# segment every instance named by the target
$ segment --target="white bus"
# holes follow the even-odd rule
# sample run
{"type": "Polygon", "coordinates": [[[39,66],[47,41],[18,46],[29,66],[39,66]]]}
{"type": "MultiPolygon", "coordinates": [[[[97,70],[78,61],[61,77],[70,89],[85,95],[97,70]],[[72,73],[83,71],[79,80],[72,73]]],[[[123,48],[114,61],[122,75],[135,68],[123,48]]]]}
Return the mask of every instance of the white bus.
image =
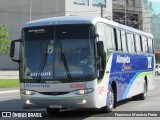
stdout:
{"type": "Polygon", "coordinates": [[[11,42],[11,51],[10,55],[13,61],[19,62],[20,91],[23,107],[27,109],[34,108],[46,108],[49,113],[57,112],[61,109],[72,108],[96,108],[105,111],[112,111],[112,109],[116,107],[117,102],[128,98],[145,99],[147,95],[147,91],[153,89],[155,86],[154,78],[155,72],[154,74],[155,59],[153,47],[153,35],[135,29],[100,17],[84,16],[66,16],[64,17],[57,17],[38,20],[27,23],[23,29],[21,39],[17,40],[11,42]],[[17,61],[14,57],[15,46],[19,41],[20,45],[20,51],[19,58],[17,61]]]}

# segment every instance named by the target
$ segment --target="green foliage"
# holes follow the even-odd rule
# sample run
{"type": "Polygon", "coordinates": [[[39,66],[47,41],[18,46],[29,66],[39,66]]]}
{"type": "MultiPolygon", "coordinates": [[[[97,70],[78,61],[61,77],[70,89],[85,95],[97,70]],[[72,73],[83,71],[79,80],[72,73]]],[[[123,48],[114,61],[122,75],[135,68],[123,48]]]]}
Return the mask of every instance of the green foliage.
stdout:
{"type": "Polygon", "coordinates": [[[19,80],[15,79],[11,80],[13,79],[7,79],[3,80],[5,79],[0,79],[0,88],[10,88],[19,87],[19,80]]]}
{"type": "Polygon", "coordinates": [[[7,28],[5,25],[0,25],[0,52],[5,53],[9,53],[10,47],[10,40],[7,39],[8,35],[7,28]]]}

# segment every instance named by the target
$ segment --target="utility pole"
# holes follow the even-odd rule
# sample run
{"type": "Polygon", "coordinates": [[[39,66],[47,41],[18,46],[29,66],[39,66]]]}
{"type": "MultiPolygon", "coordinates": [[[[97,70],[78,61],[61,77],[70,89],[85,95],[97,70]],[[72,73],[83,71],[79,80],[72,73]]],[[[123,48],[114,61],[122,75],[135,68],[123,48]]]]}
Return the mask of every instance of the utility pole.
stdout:
{"type": "Polygon", "coordinates": [[[125,25],[127,25],[127,13],[126,8],[127,10],[127,5],[126,0],[125,1],[124,5],[125,3],[125,25]]]}
{"type": "Polygon", "coordinates": [[[101,3],[101,17],[103,17],[103,5],[101,3]]]}
{"type": "Polygon", "coordinates": [[[30,0],[30,22],[32,19],[32,0],[30,0]]]}

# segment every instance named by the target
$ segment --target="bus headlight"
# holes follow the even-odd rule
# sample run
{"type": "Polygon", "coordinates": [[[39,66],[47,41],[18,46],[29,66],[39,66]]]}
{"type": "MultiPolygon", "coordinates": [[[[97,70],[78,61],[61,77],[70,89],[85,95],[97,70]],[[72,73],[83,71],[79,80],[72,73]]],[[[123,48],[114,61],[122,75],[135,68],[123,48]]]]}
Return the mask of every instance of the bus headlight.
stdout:
{"type": "Polygon", "coordinates": [[[88,89],[80,89],[73,91],[74,94],[81,95],[90,93],[94,91],[94,89],[90,88],[86,88],[88,89]]]}
{"type": "Polygon", "coordinates": [[[35,91],[29,90],[21,90],[21,94],[26,95],[34,95],[35,93],[35,91]]]}

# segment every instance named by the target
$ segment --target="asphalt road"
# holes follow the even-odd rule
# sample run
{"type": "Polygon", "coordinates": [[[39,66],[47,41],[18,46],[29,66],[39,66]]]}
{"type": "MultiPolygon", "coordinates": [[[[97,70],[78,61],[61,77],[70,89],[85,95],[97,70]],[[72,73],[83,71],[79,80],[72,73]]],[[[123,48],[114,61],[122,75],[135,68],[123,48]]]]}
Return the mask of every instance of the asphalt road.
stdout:
{"type": "MultiPolygon", "coordinates": [[[[155,110],[156,111],[160,111],[160,76],[157,76],[155,82],[156,80],[156,86],[154,90],[148,92],[148,96],[146,100],[136,101],[129,99],[118,103],[118,105],[116,109],[114,109],[114,112],[110,113],[103,113],[99,111],[92,109],[85,110],[81,109],[77,110],[64,110],[59,113],[53,115],[49,115],[45,110],[46,109],[23,110],[21,107],[21,102],[20,98],[19,91],[15,91],[11,93],[0,93],[0,111],[16,111],[20,112],[24,111],[27,112],[31,112],[33,111],[39,113],[44,117],[51,118],[53,117],[59,119],[75,119],[76,116],[76,119],[96,120],[98,116],[98,120],[111,120],[109,119],[116,120],[121,120],[121,119],[125,120],[132,119],[136,119],[134,118],[128,117],[118,117],[118,118],[114,116],[116,112],[130,111],[146,111],[147,114],[149,112],[147,111],[152,111],[153,114],[155,110]],[[108,117],[111,116],[113,117],[108,117]]],[[[159,118],[138,117],[135,118],[137,119],[146,119],[144,120],[156,119],[158,120],[159,118]]],[[[14,119],[19,120],[22,118],[11,118],[14,119]]],[[[7,119],[5,118],[0,118],[1,119],[7,119]]],[[[24,118],[27,119],[32,119],[30,118],[24,118]]]]}

